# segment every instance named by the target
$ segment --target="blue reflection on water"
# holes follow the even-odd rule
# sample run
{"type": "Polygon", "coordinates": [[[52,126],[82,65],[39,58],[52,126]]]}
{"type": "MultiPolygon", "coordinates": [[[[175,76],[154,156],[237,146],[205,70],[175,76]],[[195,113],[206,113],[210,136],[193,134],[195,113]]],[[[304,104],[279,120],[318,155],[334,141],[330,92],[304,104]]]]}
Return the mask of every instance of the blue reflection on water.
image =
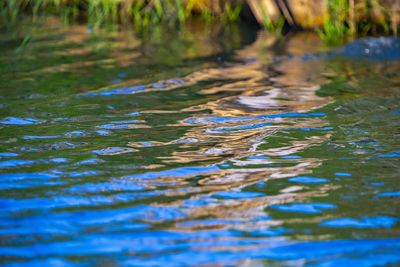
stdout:
{"type": "Polygon", "coordinates": [[[76,265],[66,260],[60,258],[50,257],[52,258],[34,260],[29,262],[28,264],[25,262],[17,262],[5,264],[4,266],[11,267],[20,267],[30,265],[28,266],[35,267],[44,267],[48,266],[67,267],[71,267],[76,266],[76,265]]]}
{"type": "Polygon", "coordinates": [[[36,254],[42,256],[50,256],[50,260],[57,254],[78,255],[82,254],[99,255],[112,255],[121,251],[132,254],[128,257],[121,257],[120,264],[127,266],[145,266],[149,265],[170,266],[170,265],[179,266],[223,263],[228,264],[248,259],[259,259],[283,261],[299,260],[313,262],[318,266],[335,266],[331,264],[341,263],[337,266],[370,266],[393,264],[400,262],[400,238],[386,239],[346,240],[316,241],[289,242],[284,239],[237,239],[241,235],[237,232],[224,230],[211,231],[207,230],[194,232],[154,231],[151,236],[148,232],[138,232],[134,235],[128,234],[92,234],[83,236],[81,241],[72,241],[53,243],[51,247],[43,243],[30,246],[18,247],[13,249],[1,248],[0,255],[20,256],[30,258],[36,254]],[[155,252],[154,256],[150,258],[141,256],[149,252],[155,252]],[[203,238],[213,238],[213,241],[207,241],[203,238]],[[216,250],[212,247],[225,248],[216,250]],[[164,253],[162,252],[174,251],[174,253],[164,253]],[[229,248],[238,248],[233,251],[229,248]],[[330,255],[336,255],[333,259],[330,255]]]}
{"type": "Polygon", "coordinates": [[[69,160],[65,158],[55,158],[48,160],[53,163],[67,163],[69,160]]]}
{"type": "Polygon", "coordinates": [[[355,219],[351,218],[344,218],[334,219],[323,222],[319,224],[323,226],[336,227],[346,227],[369,228],[384,227],[388,228],[391,227],[397,223],[400,219],[398,218],[383,216],[375,216],[375,217],[368,218],[370,217],[364,217],[360,220],[355,219]]]}
{"type": "Polygon", "coordinates": [[[114,179],[109,182],[97,183],[87,183],[82,185],[78,185],[72,186],[67,190],[70,192],[75,192],[79,193],[81,192],[98,193],[102,192],[125,191],[138,191],[146,189],[146,187],[131,181],[118,180],[114,179]]]}
{"type": "Polygon", "coordinates": [[[86,131],[72,131],[64,134],[66,138],[67,137],[75,137],[84,136],[86,133],[86,131]]]}
{"type": "Polygon", "coordinates": [[[0,185],[0,190],[5,190],[15,188],[13,189],[22,188],[28,188],[38,186],[52,186],[65,184],[64,182],[58,181],[34,181],[26,180],[28,181],[6,182],[1,182],[0,185]]]}
{"type": "Polygon", "coordinates": [[[90,176],[94,176],[102,173],[101,172],[101,171],[90,170],[86,171],[80,171],[64,172],[56,170],[52,170],[51,173],[54,174],[66,177],[73,177],[90,176]]]}
{"type": "Polygon", "coordinates": [[[1,153],[0,154],[0,158],[3,157],[15,157],[19,155],[20,154],[15,153],[5,152],[1,153]]]}
{"type": "Polygon", "coordinates": [[[27,210],[46,209],[50,209],[66,207],[91,206],[101,205],[108,204],[113,204],[114,200],[105,196],[92,196],[88,197],[72,196],[58,196],[60,197],[46,198],[25,199],[21,200],[0,198],[0,205],[3,209],[4,212],[14,212],[27,210]]]}
{"type": "Polygon", "coordinates": [[[191,176],[209,172],[212,172],[220,170],[217,166],[206,166],[202,167],[185,167],[174,169],[157,172],[149,172],[141,174],[137,174],[124,176],[125,178],[140,179],[155,179],[159,177],[166,176],[182,177],[183,176],[191,176]]]}
{"type": "Polygon", "coordinates": [[[385,184],[383,183],[373,182],[369,183],[374,186],[382,186],[385,184]]]}
{"type": "Polygon", "coordinates": [[[102,129],[112,130],[113,129],[126,129],[131,128],[133,124],[139,122],[136,120],[126,120],[124,121],[113,121],[107,124],[106,124],[99,126],[98,127],[102,129]]]}
{"type": "Polygon", "coordinates": [[[263,193],[251,192],[247,192],[241,191],[243,192],[235,191],[222,191],[220,192],[214,193],[213,196],[228,199],[244,199],[260,197],[266,195],[263,193]]]}
{"type": "Polygon", "coordinates": [[[12,117],[8,117],[0,121],[1,124],[14,125],[27,125],[39,123],[39,120],[38,120],[31,118],[20,118],[12,117]]]}
{"type": "Polygon", "coordinates": [[[93,150],[92,152],[96,154],[104,155],[111,154],[116,154],[121,153],[132,152],[136,151],[136,150],[129,148],[122,148],[114,147],[112,148],[108,148],[101,150],[93,150]]]}
{"type": "Polygon", "coordinates": [[[286,233],[292,232],[292,230],[287,229],[283,228],[280,228],[276,229],[263,229],[252,231],[249,232],[250,235],[259,236],[267,236],[269,237],[280,236],[286,233]]]}
{"type": "Polygon", "coordinates": [[[101,163],[101,160],[100,160],[96,158],[92,158],[92,159],[83,160],[74,164],[78,165],[93,164],[101,163]]]}
{"type": "Polygon", "coordinates": [[[270,159],[270,157],[266,156],[250,156],[246,158],[250,159],[270,159]]]}
{"type": "Polygon", "coordinates": [[[104,129],[111,130],[126,129],[131,128],[131,125],[127,124],[105,124],[100,126],[99,127],[99,128],[104,129]]]}
{"type": "Polygon", "coordinates": [[[93,96],[97,95],[106,96],[124,94],[130,94],[138,92],[143,90],[147,87],[145,86],[131,86],[133,87],[120,88],[107,91],[100,92],[98,93],[93,93],[95,92],[83,94],[83,96],[93,96]]]}
{"type": "Polygon", "coordinates": [[[280,114],[262,115],[251,117],[238,117],[234,118],[224,117],[212,117],[200,118],[199,120],[189,119],[188,119],[183,122],[190,123],[197,123],[197,121],[204,121],[216,123],[238,122],[242,122],[252,120],[262,119],[269,118],[293,118],[300,117],[298,118],[315,117],[319,117],[326,116],[326,114],[324,113],[284,113],[280,114]]]}
{"type": "Polygon", "coordinates": [[[336,209],[337,207],[338,206],[328,203],[304,203],[302,204],[281,205],[272,205],[271,208],[281,210],[279,211],[292,212],[310,213],[312,214],[321,213],[321,209],[336,209]]]}
{"type": "Polygon", "coordinates": [[[335,128],[331,127],[323,127],[319,128],[317,127],[314,127],[310,128],[295,128],[295,130],[311,131],[312,130],[325,130],[323,131],[328,130],[332,130],[335,128]]]}
{"type": "Polygon", "coordinates": [[[298,176],[300,177],[295,177],[288,179],[290,182],[305,183],[320,183],[329,182],[329,180],[324,178],[319,178],[303,176],[298,176]]]}
{"type": "Polygon", "coordinates": [[[347,173],[341,172],[337,172],[336,171],[335,176],[340,176],[349,177],[353,175],[349,173],[347,173]]]}
{"type": "Polygon", "coordinates": [[[28,179],[36,179],[45,180],[50,179],[57,178],[60,176],[59,175],[47,173],[14,173],[10,174],[0,174],[0,181],[14,181],[28,179]]]}
{"type": "Polygon", "coordinates": [[[140,142],[139,144],[143,146],[153,146],[154,144],[155,143],[147,142],[140,142]]]}
{"type": "Polygon", "coordinates": [[[398,192],[390,192],[384,193],[380,193],[379,196],[386,197],[400,197],[400,191],[396,191],[398,192]]]}
{"type": "Polygon", "coordinates": [[[286,156],[282,156],[279,158],[286,159],[300,159],[303,157],[299,156],[293,155],[290,155],[286,156]]]}
{"type": "Polygon", "coordinates": [[[146,205],[140,205],[135,207],[122,209],[89,211],[56,213],[47,215],[35,216],[19,219],[0,219],[0,226],[8,225],[12,220],[15,228],[4,228],[0,230],[0,235],[6,235],[14,232],[30,234],[35,234],[46,233],[67,235],[72,233],[76,233],[84,231],[84,227],[90,227],[94,226],[122,228],[134,230],[140,229],[149,228],[149,224],[133,222],[132,220],[157,221],[164,221],[183,219],[187,215],[176,209],[168,207],[158,207],[146,205]]]}
{"type": "Polygon", "coordinates": [[[95,132],[101,135],[108,135],[112,134],[108,131],[103,130],[99,130],[95,132]]]}
{"type": "Polygon", "coordinates": [[[159,84],[155,83],[150,86],[153,88],[162,89],[166,88],[166,86],[162,84],[159,84]]]}
{"type": "Polygon", "coordinates": [[[398,154],[381,154],[383,155],[379,155],[378,157],[383,158],[387,158],[400,157],[400,155],[398,154]]]}
{"type": "Polygon", "coordinates": [[[13,167],[17,167],[21,166],[35,163],[35,161],[31,160],[7,160],[9,161],[4,161],[0,162],[0,168],[13,167]]]}

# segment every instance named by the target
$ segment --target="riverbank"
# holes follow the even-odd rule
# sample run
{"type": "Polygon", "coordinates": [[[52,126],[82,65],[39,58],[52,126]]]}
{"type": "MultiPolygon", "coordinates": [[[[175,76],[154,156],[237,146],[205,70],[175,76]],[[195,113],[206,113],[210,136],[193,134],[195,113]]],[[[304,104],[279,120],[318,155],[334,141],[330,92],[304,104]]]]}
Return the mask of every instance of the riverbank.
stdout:
{"type": "Polygon", "coordinates": [[[24,16],[30,18],[34,21],[44,15],[54,15],[62,17],[64,23],[78,22],[85,22],[97,28],[110,23],[134,25],[138,31],[146,31],[159,24],[182,25],[195,17],[199,17],[206,22],[216,22],[230,24],[241,22],[258,24],[262,27],[279,32],[285,29],[308,30],[317,30],[321,38],[329,42],[346,40],[350,36],[361,36],[381,34],[388,35],[397,35],[399,31],[400,15],[400,0],[303,0],[299,1],[291,0],[233,0],[227,1],[215,0],[79,0],[5,0],[0,5],[0,20],[3,25],[17,24],[24,16]]]}

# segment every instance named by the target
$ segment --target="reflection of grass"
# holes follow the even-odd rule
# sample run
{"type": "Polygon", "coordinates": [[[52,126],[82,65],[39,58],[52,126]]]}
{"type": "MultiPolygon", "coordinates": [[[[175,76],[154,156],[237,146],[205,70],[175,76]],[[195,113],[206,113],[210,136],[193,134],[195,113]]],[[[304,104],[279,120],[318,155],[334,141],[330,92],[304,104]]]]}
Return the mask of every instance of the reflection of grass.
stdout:
{"type": "MultiPolygon", "coordinates": [[[[228,24],[238,20],[244,0],[231,1],[181,0],[1,0],[0,5],[0,24],[14,24],[18,22],[23,14],[30,14],[33,21],[42,15],[55,14],[61,16],[65,23],[86,18],[91,26],[97,28],[107,23],[129,23],[133,22],[137,30],[143,31],[160,24],[182,25],[193,16],[197,15],[207,22],[218,21],[228,24]]],[[[382,5],[383,0],[327,0],[328,8],[322,29],[316,30],[321,38],[328,43],[345,42],[351,35],[360,34],[358,35],[374,34],[379,31],[387,34],[392,31],[396,35],[399,24],[397,17],[395,3],[391,7],[382,5]]],[[[259,4],[263,27],[280,33],[285,23],[285,17],[281,15],[274,19],[268,16],[264,5],[259,4]]]]}
{"type": "MultiPolygon", "coordinates": [[[[14,88],[23,88],[39,93],[51,92],[58,95],[63,95],[68,92],[74,94],[96,90],[109,86],[113,80],[117,78],[119,73],[125,73],[131,85],[146,84],[179,76],[184,76],[192,72],[195,66],[201,66],[204,62],[215,61],[218,56],[222,56],[226,59],[232,50],[241,46],[238,27],[218,27],[216,23],[213,27],[206,25],[202,28],[197,28],[196,34],[188,29],[180,31],[171,31],[169,25],[158,25],[145,37],[142,46],[136,46],[137,40],[133,39],[132,46],[120,46],[125,37],[107,29],[101,29],[88,35],[74,35],[75,32],[81,32],[87,27],[78,25],[71,26],[72,31],[66,30],[74,37],[69,40],[63,31],[56,27],[46,26],[34,27],[24,35],[16,36],[0,33],[0,48],[2,52],[0,63],[0,88],[9,95],[20,92],[14,88]],[[131,59],[140,54],[138,61],[131,59]],[[43,36],[43,32],[48,32],[54,33],[43,36]],[[133,84],[131,80],[138,80],[133,84]],[[153,74],[148,74],[151,69],[153,74]]],[[[126,36],[134,36],[134,31],[126,31],[126,36]]],[[[52,25],[53,20],[49,19],[43,25],[52,25]]],[[[126,86],[116,84],[111,88],[126,86]]]]}
{"type": "Polygon", "coordinates": [[[357,92],[357,90],[352,86],[349,83],[341,81],[333,82],[322,85],[321,85],[320,89],[315,93],[319,96],[340,96],[347,93],[348,94],[353,94],[357,92]]]}
{"type": "Polygon", "coordinates": [[[208,21],[213,20],[217,20],[228,23],[238,20],[241,8],[241,4],[233,4],[227,1],[219,12],[215,12],[211,4],[207,4],[207,1],[187,0],[84,0],[4,0],[0,2],[0,21],[4,23],[16,23],[20,14],[32,14],[33,19],[42,14],[56,14],[61,16],[65,22],[73,21],[78,19],[78,17],[87,17],[90,24],[97,27],[107,22],[128,22],[133,21],[138,29],[143,29],[155,24],[159,24],[167,21],[182,23],[190,18],[193,14],[198,13],[208,21]],[[197,9],[194,11],[195,5],[197,9]]]}
{"type": "Polygon", "coordinates": [[[334,75],[327,76],[327,82],[321,85],[319,90],[316,91],[316,95],[323,97],[331,96],[337,100],[350,99],[354,98],[360,95],[383,94],[391,93],[396,91],[397,85],[396,75],[398,72],[398,68],[396,67],[392,69],[386,69],[384,73],[381,73],[378,66],[362,60],[356,60],[352,62],[338,58],[328,62],[327,68],[334,72],[334,75]]]}

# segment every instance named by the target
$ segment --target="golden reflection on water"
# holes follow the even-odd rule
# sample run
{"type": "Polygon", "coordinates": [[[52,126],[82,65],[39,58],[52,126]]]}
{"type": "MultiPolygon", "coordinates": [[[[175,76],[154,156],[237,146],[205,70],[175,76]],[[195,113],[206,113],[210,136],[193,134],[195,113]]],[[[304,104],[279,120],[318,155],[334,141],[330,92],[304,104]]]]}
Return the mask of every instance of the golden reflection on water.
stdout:
{"type": "MultiPolygon", "coordinates": [[[[180,140],[191,140],[181,145],[185,150],[173,151],[171,156],[157,156],[166,164],[185,164],[218,161],[227,156],[235,166],[229,169],[209,172],[196,180],[196,187],[190,187],[190,176],[178,177],[160,176],[150,182],[156,184],[177,184],[176,189],[166,192],[168,196],[181,196],[193,193],[192,199],[200,199],[221,191],[237,191],[244,187],[258,182],[304,175],[320,165],[324,159],[318,158],[284,159],[242,159],[249,156],[260,155],[275,157],[291,155],[328,140],[331,135],[314,136],[305,140],[293,140],[292,145],[262,150],[258,147],[276,133],[285,129],[323,127],[328,124],[323,117],[308,118],[304,120],[294,120],[289,118],[254,118],[259,115],[287,113],[306,113],[330,103],[329,99],[316,96],[315,92],[326,79],[319,74],[323,71],[321,62],[296,60],[281,60],[271,64],[274,55],[269,49],[279,41],[277,35],[264,33],[259,35],[254,43],[236,52],[236,59],[245,63],[250,56],[258,59],[244,64],[236,63],[225,63],[218,67],[196,71],[184,77],[179,77],[185,85],[171,85],[162,90],[170,90],[183,86],[191,86],[203,81],[216,80],[227,81],[218,86],[204,89],[199,92],[205,96],[226,92],[235,92],[234,96],[223,97],[203,104],[186,108],[175,112],[209,110],[207,117],[197,115],[192,118],[197,126],[187,132],[178,140],[164,143],[154,142],[154,146],[171,145],[180,140]],[[238,118],[253,118],[249,120],[218,123],[206,120],[209,117],[238,118]],[[253,129],[241,129],[236,127],[252,125],[256,123],[272,123],[253,129]],[[278,166],[268,167],[269,164],[281,164],[290,163],[290,166],[278,166]],[[235,130],[225,132],[215,131],[224,128],[231,128],[235,130]]],[[[173,229],[185,230],[216,229],[227,227],[240,230],[260,229],[280,225],[282,221],[272,220],[250,221],[266,215],[265,208],[273,204],[283,204],[314,195],[320,195],[334,188],[322,186],[318,191],[297,192],[305,187],[297,185],[290,185],[281,190],[279,195],[244,199],[219,199],[202,207],[185,209],[183,201],[177,200],[167,205],[183,209],[192,218],[201,218],[205,216],[210,218],[242,221],[234,225],[227,222],[204,224],[194,222],[192,226],[177,224],[173,229]]],[[[297,54],[313,51],[318,51],[319,45],[314,35],[308,33],[293,36],[286,45],[283,52],[297,54]]],[[[149,110],[142,113],[157,113],[165,111],[149,110]]],[[[181,121],[180,126],[191,125],[185,121],[181,121]]],[[[141,146],[132,141],[129,146],[141,146]]]]}

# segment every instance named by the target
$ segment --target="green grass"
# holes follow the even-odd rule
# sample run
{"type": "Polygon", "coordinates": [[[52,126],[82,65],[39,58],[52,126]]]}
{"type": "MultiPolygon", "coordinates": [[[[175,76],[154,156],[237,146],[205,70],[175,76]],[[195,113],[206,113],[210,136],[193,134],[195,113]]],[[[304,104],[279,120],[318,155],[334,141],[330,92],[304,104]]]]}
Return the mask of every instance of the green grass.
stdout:
{"type": "Polygon", "coordinates": [[[200,14],[194,14],[193,9],[197,0],[2,0],[0,3],[0,24],[16,24],[21,16],[30,17],[34,22],[40,15],[57,15],[62,17],[63,21],[67,24],[82,18],[86,19],[89,24],[95,27],[100,27],[105,24],[110,23],[125,23],[129,24],[133,23],[138,30],[142,30],[161,23],[172,23],[182,24],[194,15],[198,15],[207,21],[216,21],[229,23],[236,22],[239,18],[241,8],[241,4],[232,4],[228,2],[225,3],[222,13],[216,15],[210,6],[205,6],[201,8],[200,14]]]}
{"type": "Polygon", "coordinates": [[[332,43],[343,42],[348,38],[350,33],[349,22],[347,21],[349,13],[349,5],[347,0],[328,0],[328,4],[329,8],[328,16],[324,18],[324,25],[323,29],[318,29],[317,31],[321,39],[328,43],[332,43]]]}
{"type": "Polygon", "coordinates": [[[285,23],[285,19],[282,15],[277,22],[273,22],[268,16],[266,11],[263,5],[260,5],[261,11],[263,18],[263,25],[262,25],[265,29],[270,30],[277,32],[281,32],[283,27],[285,23]]]}
{"type": "MultiPolygon", "coordinates": [[[[106,24],[133,24],[137,31],[145,31],[159,24],[182,25],[193,16],[198,16],[207,22],[216,21],[228,24],[239,21],[243,0],[237,2],[224,1],[219,13],[215,13],[211,5],[198,6],[200,2],[196,0],[1,0],[0,5],[0,25],[11,25],[17,23],[23,17],[29,17],[33,22],[43,15],[59,15],[66,24],[80,20],[85,20],[96,29],[106,24]]],[[[378,0],[359,1],[351,0],[328,0],[329,13],[324,20],[324,27],[316,30],[321,38],[327,43],[335,44],[344,42],[356,35],[360,36],[378,33],[397,34],[398,23],[394,21],[393,11],[380,5],[378,0]],[[374,18],[373,11],[378,11],[382,14],[380,19],[374,18]],[[356,20],[355,14],[364,14],[364,18],[356,20]],[[357,9],[353,6],[357,2],[357,9]]],[[[267,16],[262,4],[260,5],[261,11],[264,16],[262,27],[277,32],[281,32],[285,23],[285,19],[282,15],[277,21],[273,21],[267,16]]]]}

